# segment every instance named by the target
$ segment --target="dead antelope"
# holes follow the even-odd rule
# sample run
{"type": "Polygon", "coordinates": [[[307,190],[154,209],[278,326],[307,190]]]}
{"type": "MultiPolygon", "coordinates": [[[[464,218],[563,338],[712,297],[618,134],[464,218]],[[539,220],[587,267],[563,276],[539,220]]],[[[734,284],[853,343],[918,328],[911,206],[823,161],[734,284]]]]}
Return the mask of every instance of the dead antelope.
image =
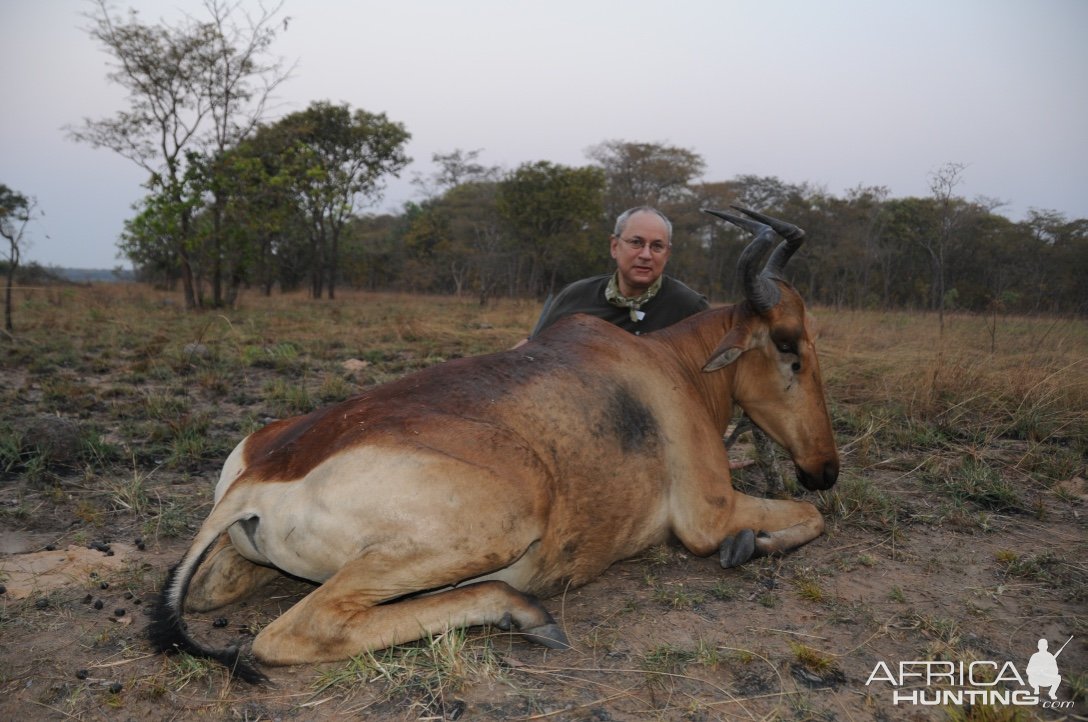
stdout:
{"type": "Polygon", "coordinates": [[[210,610],[240,599],[282,572],[321,584],[257,635],[251,648],[258,661],[276,665],[338,660],[459,626],[493,624],[554,648],[569,646],[565,634],[537,598],[595,579],[610,565],[674,535],[695,555],[718,554],[723,568],[804,544],[823,532],[823,518],[809,502],[755,498],[733,490],[722,438],[736,403],[793,458],[800,482],[809,489],[826,489],[836,482],[839,463],[805,304],[780,273],[805,236],[797,227],[742,209],[748,218],[710,210],[756,235],[738,262],[747,300],[699,314],[661,331],[638,338],[594,317],[576,316],[563,320],[526,345],[510,351],[446,362],[305,415],[275,422],[245,438],[225,462],[212,509],[185,556],[169,575],[150,633],[157,648],[217,658],[251,682],[263,677],[236,649],[212,650],[191,637],[182,621],[183,609],[210,610]]]}

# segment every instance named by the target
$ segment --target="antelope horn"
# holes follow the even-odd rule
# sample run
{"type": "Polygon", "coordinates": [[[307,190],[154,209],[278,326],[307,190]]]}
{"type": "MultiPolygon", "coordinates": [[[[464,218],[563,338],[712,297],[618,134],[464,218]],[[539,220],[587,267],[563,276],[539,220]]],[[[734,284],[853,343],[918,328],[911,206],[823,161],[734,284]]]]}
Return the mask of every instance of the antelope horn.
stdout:
{"type": "Polygon", "coordinates": [[[756,236],[743,250],[738,261],[738,272],[741,276],[746,297],[758,313],[765,313],[775,306],[780,298],[780,293],[775,283],[761,273],[759,263],[774,243],[775,233],[773,227],[758,220],[752,220],[727,212],[708,209],[701,209],[705,212],[732,223],[756,236]]]}
{"type": "Polygon", "coordinates": [[[784,241],[777,246],[766,263],[765,270],[774,275],[781,275],[784,267],[790,258],[803,243],[805,238],[804,230],[794,225],[733,204],[732,207],[759,222],[771,227],[784,241]]]}

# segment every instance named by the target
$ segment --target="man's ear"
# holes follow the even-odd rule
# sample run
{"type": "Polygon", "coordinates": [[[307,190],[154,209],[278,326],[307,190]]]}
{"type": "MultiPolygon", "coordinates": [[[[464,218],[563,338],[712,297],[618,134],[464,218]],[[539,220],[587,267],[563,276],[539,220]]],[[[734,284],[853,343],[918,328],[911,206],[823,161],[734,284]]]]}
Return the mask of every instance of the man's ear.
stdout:
{"type": "Polygon", "coordinates": [[[706,372],[711,372],[727,366],[735,361],[746,351],[751,347],[751,330],[745,325],[738,325],[731,329],[712,353],[702,370],[706,372]]]}

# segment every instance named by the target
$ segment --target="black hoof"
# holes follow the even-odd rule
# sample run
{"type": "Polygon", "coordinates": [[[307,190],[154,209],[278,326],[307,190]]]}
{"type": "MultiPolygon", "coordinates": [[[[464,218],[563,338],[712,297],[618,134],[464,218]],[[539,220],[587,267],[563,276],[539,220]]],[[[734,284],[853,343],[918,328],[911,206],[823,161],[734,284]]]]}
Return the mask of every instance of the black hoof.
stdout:
{"type": "Polygon", "coordinates": [[[743,529],[734,536],[723,540],[719,549],[719,558],[722,568],[731,568],[744,563],[751,559],[755,552],[755,532],[750,529],[743,529]]]}
{"type": "Polygon", "coordinates": [[[552,649],[570,649],[571,646],[566,636],[556,623],[550,623],[523,630],[521,630],[521,634],[528,640],[542,645],[552,649]]]}

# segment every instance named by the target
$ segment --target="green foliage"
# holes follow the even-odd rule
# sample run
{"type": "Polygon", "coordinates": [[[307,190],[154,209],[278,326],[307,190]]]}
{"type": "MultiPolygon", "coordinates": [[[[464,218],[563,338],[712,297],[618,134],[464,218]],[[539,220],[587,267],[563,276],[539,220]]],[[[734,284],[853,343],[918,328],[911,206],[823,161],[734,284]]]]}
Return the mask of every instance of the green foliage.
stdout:
{"type": "Polygon", "coordinates": [[[303,223],[309,256],[311,296],[319,299],[326,290],[331,299],[334,295],[340,259],[340,240],[344,227],[353,216],[361,199],[375,199],[381,192],[380,180],[386,175],[396,175],[410,160],[402,151],[410,136],[402,124],[389,120],[383,113],[371,113],[361,109],[352,111],[347,104],[335,105],[322,100],[311,104],[306,110],[289,114],[267,131],[278,142],[279,160],[284,183],[297,204],[303,223]]]}
{"type": "Polygon", "coordinates": [[[498,211],[542,278],[546,288],[554,288],[600,269],[599,259],[608,234],[602,224],[605,174],[596,167],[573,168],[542,161],[522,165],[500,183],[497,200],[498,211]]]}

